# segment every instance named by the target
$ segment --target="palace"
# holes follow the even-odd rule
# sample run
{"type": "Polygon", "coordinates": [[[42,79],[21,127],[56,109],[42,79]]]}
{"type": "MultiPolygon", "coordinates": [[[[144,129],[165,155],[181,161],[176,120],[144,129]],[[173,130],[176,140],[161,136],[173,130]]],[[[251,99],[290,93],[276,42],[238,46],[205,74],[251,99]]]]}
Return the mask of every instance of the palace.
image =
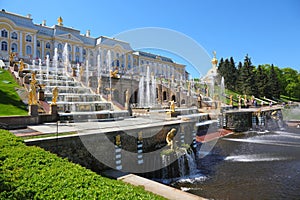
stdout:
{"type": "Polygon", "coordinates": [[[185,80],[189,77],[185,69],[185,65],[175,63],[172,59],[162,56],[135,50],[131,48],[130,43],[112,38],[101,36],[94,38],[90,36],[90,30],[87,30],[85,34],[81,34],[79,30],[64,26],[62,16],[57,19],[57,24],[49,27],[44,19],[41,24],[35,24],[30,14],[26,16],[23,16],[8,12],[3,9],[0,12],[0,29],[1,33],[0,38],[1,47],[0,52],[0,59],[8,60],[10,52],[15,52],[15,59],[22,59],[26,62],[30,63],[34,60],[38,61],[40,58],[43,62],[47,56],[52,59],[57,50],[58,60],[62,60],[63,56],[64,48],[67,48],[69,57],[68,59],[73,65],[78,64],[88,64],[91,68],[95,68],[98,64],[102,70],[107,71],[108,51],[110,54],[112,67],[118,69],[119,74],[124,74],[128,72],[132,74],[145,74],[147,65],[151,68],[151,73],[157,77],[172,78],[180,80],[185,80]]]}

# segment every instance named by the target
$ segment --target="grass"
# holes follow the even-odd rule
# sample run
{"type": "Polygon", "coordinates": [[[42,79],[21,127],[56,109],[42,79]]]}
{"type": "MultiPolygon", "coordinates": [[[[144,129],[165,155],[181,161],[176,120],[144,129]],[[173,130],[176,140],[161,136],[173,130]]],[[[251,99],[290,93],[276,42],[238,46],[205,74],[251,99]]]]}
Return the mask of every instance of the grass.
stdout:
{"type": "Polygon", "coordinates": [[[286,96],[285,95],[281,95],[280,98],[285,102],[291,101],[300,102],[300,99],[295,98],[286,96]]]}
{"type": "Polygon", "coordinates": [[[15,89],[20,87],[16,82],[10,73],[6,70],[0,69],[0,116],[15,116],[19,115],[24,116],[28,115],[28,112],[27,107],[22,101],[15,89]]]}
{"type": "Polygon", "coordinates": [[[77,164],[72,163],[38,147],[32,146],[27,146],[23,143],[22,139],[15,136],[11,133],[4,130],[0,130],[0,199],[69,199],[138,199],[142,200],[153,199],[165,199],[150,192],[145,191],[143,187],[139,187],[128,184],[121,181],[111,179],[103,177],[77,164]]]}

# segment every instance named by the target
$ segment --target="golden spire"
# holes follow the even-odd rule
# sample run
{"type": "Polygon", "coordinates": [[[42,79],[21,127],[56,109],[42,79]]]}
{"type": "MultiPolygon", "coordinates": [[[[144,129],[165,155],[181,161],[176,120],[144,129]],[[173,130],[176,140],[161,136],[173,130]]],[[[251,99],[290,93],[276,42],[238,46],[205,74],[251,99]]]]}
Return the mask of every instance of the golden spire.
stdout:
{"type": "Polygon", "coordinates": [[[216,58],[216,51],[213,51],[214,56],[211,62],[213,63],[211,64],[217,65],[218,61],[216,58]]]}
{"type": "Polygon", "coordinates": [[[63,26],[63,20],[61,16],[60,16],[57,20],[59,26],[63,26]]]}

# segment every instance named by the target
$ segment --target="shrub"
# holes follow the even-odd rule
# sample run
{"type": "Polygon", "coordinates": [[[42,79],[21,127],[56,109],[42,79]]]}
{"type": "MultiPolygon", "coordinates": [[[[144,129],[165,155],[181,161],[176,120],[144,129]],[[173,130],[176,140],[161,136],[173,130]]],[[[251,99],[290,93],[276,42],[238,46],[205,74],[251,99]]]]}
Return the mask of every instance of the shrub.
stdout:
{"type": "Polygon", "coordinates": [[[163,199],[163,198],[146,191],[141,187],[132,186],[123,182],[106,178],[99,175],[79,165],[72,163],[38,147],[30,147],[25,145],[22,140],[9,132],[4,130],[0,130],[0,199],[163,199]]]}

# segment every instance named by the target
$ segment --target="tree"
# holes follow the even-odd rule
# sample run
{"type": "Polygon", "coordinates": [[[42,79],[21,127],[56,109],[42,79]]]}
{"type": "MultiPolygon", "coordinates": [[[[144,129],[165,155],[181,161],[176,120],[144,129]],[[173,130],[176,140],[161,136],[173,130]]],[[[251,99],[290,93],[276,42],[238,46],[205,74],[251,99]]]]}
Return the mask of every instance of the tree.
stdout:
{"type": "Polygon", "coordinates": [[[235,90],[240,93],[242,93],[242,90],[243,82],[241,74],[240,76],[243,66],[241,62],[239,62],[238,65],[236,79],[236,83],[235,90]]]}
{"type": "Polygon", "coordinates": [[[260,65],[259,65],[256,72],[256,77],[255,75],[257,91],[255,95],[255,96],[260,97],[266,96],[267,92],[268,92],[267,89],[268,76],[266,72],[262,66],[260,65]]]}
{"type": "Polygon", "coordinates": [[[280,98],[280,90],[279,81],[277,75],[275,71],[274,65],[272,63],[269,76],[269,85],[271,93],[271,97],[270,95],[271,99],[272,97],[276,98],[280,98]]]}
{"type": "Polygon", "coordinates": [[[250,58],[249,58],[247,54],[245,57],[243,66],[241,68],[239,76],[240,76],[239,82],[240,86],[239,84],[240,89],[243,94],[252,95],[256,94],[255,93],[255,84],[254,71],[255,67],[253,66],[250,58]]]}

